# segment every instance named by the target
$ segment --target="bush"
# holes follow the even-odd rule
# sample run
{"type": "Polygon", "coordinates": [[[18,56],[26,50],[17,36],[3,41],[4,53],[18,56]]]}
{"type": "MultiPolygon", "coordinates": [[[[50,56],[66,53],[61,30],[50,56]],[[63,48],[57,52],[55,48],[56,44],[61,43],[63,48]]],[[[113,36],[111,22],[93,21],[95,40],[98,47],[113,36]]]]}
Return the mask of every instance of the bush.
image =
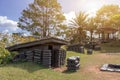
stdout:
{"type": "Polygon", "coordinates": [[[13,58],[16,54],[16,52],[14,52],[10,53],[9,51],[4,48],[0,47],[0,64],[6,64],[10,62],[10,60],[11,62],[13,58]]]}
{"type": "Polygon", "coordinates": [[[60,48],[63,49],[66,51],[67,51],[67,45],[66,47],[65,45],[60,48]]]}

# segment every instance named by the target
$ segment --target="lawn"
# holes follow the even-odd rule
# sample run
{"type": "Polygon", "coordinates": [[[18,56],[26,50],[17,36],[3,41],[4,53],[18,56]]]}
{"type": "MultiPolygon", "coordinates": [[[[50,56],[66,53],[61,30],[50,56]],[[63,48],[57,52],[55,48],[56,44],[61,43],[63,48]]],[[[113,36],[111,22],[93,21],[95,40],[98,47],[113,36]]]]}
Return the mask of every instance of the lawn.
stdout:
{"type": "Polygon", "coordinates": [[[76,72],[66,72],[66,67],[64,66],[60,68],[54,69],[48,69],[43,67],[43,66],[33,63],[23,62],[25,63],[6,64],[8,65],[2,66],[0,68],[0,80],[120,80],[120,73],[112,72],[103,72],[98,69],[102,66],[100,65],[107,63],[111,63],[120,64],[120,55],[109,55],[104,53],[94,52],[94,54],[92,55],[81,54],[69,51],[67,53],[67,57],[72,56],[80,56],[81,59],[80,64],[81,64],[80,69],[76,72]]]}
{"type": "Polygon", "coordinates": [[[106,53],[120,53],[120,41],[113,41],[111,42],[102,44],[102,46],[101,44],[102,48],[101,52],[106,53]]]}

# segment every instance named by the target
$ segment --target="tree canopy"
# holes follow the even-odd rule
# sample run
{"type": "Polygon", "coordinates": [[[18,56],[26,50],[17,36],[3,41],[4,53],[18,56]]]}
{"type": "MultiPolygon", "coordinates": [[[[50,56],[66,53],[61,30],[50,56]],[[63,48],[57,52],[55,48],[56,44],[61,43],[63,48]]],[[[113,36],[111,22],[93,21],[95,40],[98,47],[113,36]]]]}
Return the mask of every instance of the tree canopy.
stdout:
{"type": "Polygon", "coordinates": [[[96,12],[96,16],[94,17],[89,17],[89,15],[83,12],[79,12],[76,16],[72,21],[69,22],[71,22],[69,26],[72,26],[72,28],[67,31],[71,34],[69,34],[67,33],[68,36],[70,36],[71,42],[79,42],[84,41],[87,37],[88,35],[89,40],[92,41],[93,36],[96,32],[98,34],[95,34],[99,36],[99,38],[104,39],[105,39],[107,36],[109,40],[109,36],[111,33],[114,37],[114,33],[118,30],[120,30],[120,13],[119,15],[120,11],[120,7],[117,5],[105,5],[103,6],[96,12]],[[90,33],[87,33],[88,32],[90,33]]]}
{"type": "Polygon", "coordinates": [[[34,35],[38,35],[42,37],[44,37],[48,36],[52,34],[54,35],[55,33],[56,35],[59,30],[62,24],[61,24],[65,18],[63,15],[63,13],[62,13],[60,4],[56,1],[58,0],[34,0],[34,2],[30,4],[29,5],[26,9],[23,10],[22,15],[19,19],[19,24],[18,22],[19,27],[25,30],[29,31],[34,35]]]}
{"type": "Polygon", "coordinates": [[[69,36],[74,36],[72,38],[72,42],[82,42],[86,37],[86,33],[84,29],[87,25],[86,21],[87,21],[88,14],[87,14],[83,12],[79,12],[79,13],[75,15],[77,16],[70,21],[72,23],[68,24],[74,28],[70,30],[73,30],[69,32],[72,34],[69,36]]]}

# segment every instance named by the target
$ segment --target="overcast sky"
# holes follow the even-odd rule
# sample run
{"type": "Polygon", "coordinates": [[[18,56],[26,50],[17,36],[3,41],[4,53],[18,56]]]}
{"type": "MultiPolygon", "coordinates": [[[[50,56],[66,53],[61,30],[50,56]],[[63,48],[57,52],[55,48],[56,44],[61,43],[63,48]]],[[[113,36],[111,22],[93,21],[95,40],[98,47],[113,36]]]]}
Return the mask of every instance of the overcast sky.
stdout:
{"type": "MultiPolygon", "coordinates": [[[[6,31],[9,32],[17,32],[22,30],[17,27],[17,23],[18,19],[21,15],[22,10],[26,8],[27,7],[29,3],[33,2],[33,0],[0,0],[0,32],[6,31]]],[[[59,0],[57,1],[61,4],[62,8],[62,12],[63,11],[65,16],[66,16],[68,22],[71,18],[75,17],[75,13],[79,12],[80,11],[86,11],[84,12],[91,14],[89,15],[94,15],[97,10],[102,6],[106,4],[115,4],[120,5],[120,0],[59,0]]]]}

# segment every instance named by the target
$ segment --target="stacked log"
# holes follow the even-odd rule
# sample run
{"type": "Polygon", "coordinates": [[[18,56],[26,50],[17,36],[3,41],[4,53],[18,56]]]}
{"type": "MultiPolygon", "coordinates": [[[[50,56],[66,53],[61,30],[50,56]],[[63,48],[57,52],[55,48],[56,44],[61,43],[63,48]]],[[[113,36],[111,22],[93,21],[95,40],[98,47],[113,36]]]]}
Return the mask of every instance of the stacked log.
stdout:
{"type": "Polygon", "coordinates": [[[80,65],[79,61],[80,63],[80,57],[78,56],[71,56],[73,57],[69,57],[67,60],[67,70],[75,70],[75,71],[79,69],[80,65]]]}
{"type": "Polygon", "coordinates": [[[52,50],[52,52],[51,63],[52,67],[60,67],[65,64],[66,55],[66,51],[61,49],[62,50],[52,50]]]}
{"type": "Polygon", "coordinates": [[[61,50],[61,54],[60,58],[61,58],[60,64],[63,65],[65,64],[66,55],[66,51],[65,50],[61,50]]]}
{"type": "Polygon", "coordinates": [[[94,48],[94,50],[98,51],[102,49],[101,48],[99,45],[96,45],[94,48]]]}
{"type": "Polygon", "coordinates": [[[34,58],[34,54],[33,51],[27,51],[26,53],[26,57],[27,61],[32,62],[33,62],[34,58]]]}
{"type": "Polygon", "coordinates": [[[92,49],[88,49],[87,52],[88,55],[90,55],[94,52],[93,51],[92,49]]]}
{"type": "Polygon", "coordinates": [[[84,47],[82,45],[80,48],[79,46],[79,51],[80,53],[84,53],[84,47]]]}
{"type": "Polygon", "coordinates": [[[43,66],[50,68],[51,66],[51,50],[43,50],[43,54],[42,58],[43,56],[43,61],[42,62],[43,66]]]}
{"type": "MultiPolygon", "coordinates": [[[[49,68],[54,67],[59,67],[65,64],[66,55],[66,51],[62,49],[58,50],[51,50],[53,51],[49,50],[45,50],[33,49],[35,50],[27,51],[26,51],[24,55],[21,55],[21,57],[19,56],[15,56],[18,57],[23,58],[21,59],[26,58],[24,59],[30,62],[34,62],[39,64],[43,64],[42,65],[49,68]]],[[[18,59],[20,58],[16,58],[18,59]]]]}
{"type": "Polygon", "coordinates": [[[55,54],[56,60],[55,61],[55,65],[56,67],[60,67],[61,65],[61,53],[62,55],[61,50],[54,50],[56,51],[55,54]]]}
{"type": "Polygon", "coordinates": [[[58,55],[57,60],[56,60],[58,64],[56,65],[59,67],[65,64],[66,55],[66,51],[62,49],[60,50],[58,50],[57,54],[58,52],[58,55]]]}
{"type": "Polygon", "coordinates": [[[85,44],[85,48],[90,49],[97,50],[95,51],[100,51],[101,49],[100,43],[98,42],[92,42],[85,44]]]}
{"type": "Polygon", "coordinates": [[[73,45],[69,45],[68,48],[69,51],[74,51],[80,53],[84,53],[84,46],[79,44],[75,44],[73,45]]]}
{"type": "Polygon", "coordinates": [[[40,50],[36,50],[38,49],[34,50],[34,62],[37,63],[41,64],[42,62],[42,51],[40,50]]]}

